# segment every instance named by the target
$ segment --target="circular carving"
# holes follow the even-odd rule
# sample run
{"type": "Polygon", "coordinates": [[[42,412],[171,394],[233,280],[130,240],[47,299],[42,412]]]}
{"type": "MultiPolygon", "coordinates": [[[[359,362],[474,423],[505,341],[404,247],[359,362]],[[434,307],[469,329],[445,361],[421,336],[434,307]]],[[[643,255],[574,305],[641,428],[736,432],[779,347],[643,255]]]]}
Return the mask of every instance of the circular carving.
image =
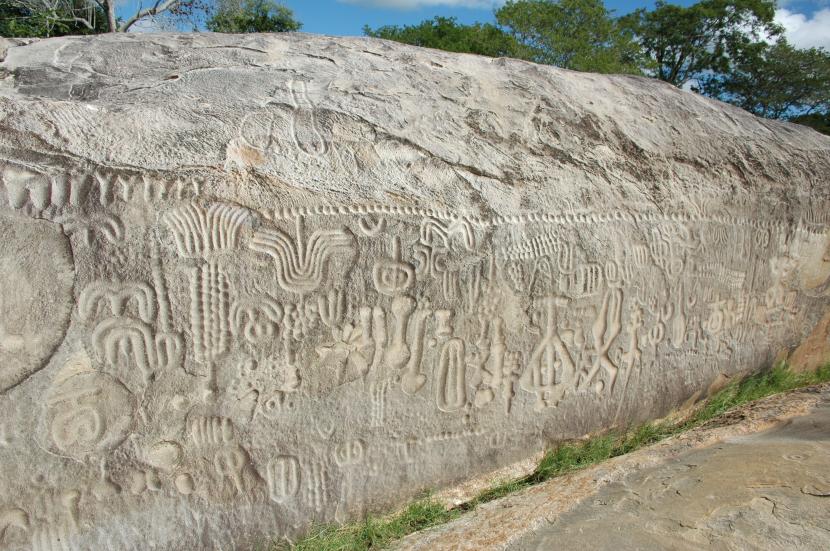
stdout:
{"type": "Polygon", "coordinates": [[[70,318],[74,275],[74,267],[68,238],[62,233],[59,225],[42,220],[31,219],[20,215],[0,214],[0,392],[4,392],[22,382],[45,365],[63,339],[70,318]]]}
{"type": "Polygon", "coordinates": [[[60,451],[72,457],[84,458],[91,454],[114,449],[126,439],[130,431],[135,404],[135,398],[122,383],[107,374],[90,370],[88,360],[84,357],[71,359],[58,375],[48,395],[47,422],[52,440],[60,451]]]}

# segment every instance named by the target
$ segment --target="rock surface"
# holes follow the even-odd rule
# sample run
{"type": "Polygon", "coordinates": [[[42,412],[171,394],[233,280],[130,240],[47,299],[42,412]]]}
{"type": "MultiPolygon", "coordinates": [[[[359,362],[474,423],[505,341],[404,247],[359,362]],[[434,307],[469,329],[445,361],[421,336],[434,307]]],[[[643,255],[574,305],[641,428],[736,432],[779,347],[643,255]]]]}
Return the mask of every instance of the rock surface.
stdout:
{"type": "Polygon", "coordinates": [[[630,550],[655,549],[687,550],[708,549],[827,549],[830,545],[830,511],[825,502],[830,495],[830,384],[777,397],[746,405],[712,426],[703,427],[656,445],[487,504],[472,514],[439,528],[410,536],[395,547],[396,551],[533,550],[567,549],[630,550]]]}
{"type": "MultiPolygon", "coordinates": [[[[550,442],[660,415],[704,390],[724,374],[760,368],[810,335],[830,304],[830,139],[803,127],[765,120],[652,80],[582,74],[521,62],[442,53],[373,40],[294,35],[152,35],[0,41],[0,547],[11,549],[235,549],[278,538],[294,538],[312,523],[340,521],[399,504],[424,489],[443,486],[526,458],[550,442]]],[[[827,352],[814,337],[813,358],[827,352]]]]}

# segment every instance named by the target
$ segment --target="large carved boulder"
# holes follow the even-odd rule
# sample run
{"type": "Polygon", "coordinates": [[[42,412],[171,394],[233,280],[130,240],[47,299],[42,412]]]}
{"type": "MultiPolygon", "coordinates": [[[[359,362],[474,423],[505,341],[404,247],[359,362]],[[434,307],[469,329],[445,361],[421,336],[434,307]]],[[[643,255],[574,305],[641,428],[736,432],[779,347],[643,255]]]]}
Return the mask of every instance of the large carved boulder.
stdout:
{"type": "Polygon", "coordinates": [[[0,42],[0,547],[11,549],[245,549],[257,542],[296,537],[313,523],[341,521],[400,504],[425,488],[439,487],[520,459],[554,441],[665,414],[723,376],[765,366],[809,336],[830,305],[830,139],[803,127],[756,118],[738,109],[644,78],[582,74],[517,61],[442,53],[373,40],[294,35],[134,35],[0,42]]]}

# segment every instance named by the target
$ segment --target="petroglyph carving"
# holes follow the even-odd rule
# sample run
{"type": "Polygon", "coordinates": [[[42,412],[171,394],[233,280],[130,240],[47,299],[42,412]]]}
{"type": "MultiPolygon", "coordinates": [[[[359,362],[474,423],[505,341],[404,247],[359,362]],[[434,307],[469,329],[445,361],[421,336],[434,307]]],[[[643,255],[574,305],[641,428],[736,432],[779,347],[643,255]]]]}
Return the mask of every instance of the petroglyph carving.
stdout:
{"type": "Polygon", "coordinates": [[[377,383],[372,383],[370,391],[372,401],[371,418],[370,425],[374,428],[379,428],[383,427],[385,421],[389,387],[389,381],[385,381],[377,383]]]}
{"type": "Polygon", "coordinates": [[[330,490],[329,485],[329,473],[326,464],[321,461],[312,461],[304,471],[309,473],[306,479],[305,498],[307,503],[317,512],[322,511],[324,506],[328,503],[330,490]]]}
{"type": "Polygon", "coordinates": [[[146,382],[152,380],[157,370],[168,370],[180,365],[184,351],[184,344],[180,334],[172,332],[166,287],[156,258],[152,262],[155,281],[162,291],[158,298],[154,290],[148,284],[137,282],[94,282],[86,287],[79,298],[78,309],[81,319],[91,322],[106,316],[96,324],[91,334],[91,341],[98,356],[114,368],[122,370],[128,368],[131,364],[140,369],[146,382]],[[157,333],[153,325],[158,311],[162,331],[157,333]]]}
{"type": "Polygon", "coordinates": [[[386,227],[386,220],[383,216],[372,217],[368,215],[359,219],[358,224],[361,231],[366,235],[370,237],[377,237],[385,231],[386,227]]]}
{"type": "Polygon", "coordinates": [[[381,260],[376,263],[373,270],[373,279],[375,287],[379,292],[385,295],[392,296],[406,292],[414,286],[415,282],[415,270],[413,266],[401,260],[401,248],[400,237],[396,236],[393,240],[393,250],[391,260],[381,260]]]}
{"type": "Polygon", "coordinates": [[[512,405],[515,394],[515,384],[521,374],[522,364],[522,357],[521,353],[513,351],[507,351],[505,355],[503,366],[503,373],[501,382],[502,396],[504,403],[504,411],[507,416],[511,413],[512,405]]]}
{"type": "Polygon", "coordinates": [[[125,318],[108,318],[98,324],[91,335],[91,339],[98,356],[110,365],[123,369],[132,364],[139,368],[146,381],[154,379],[156,370],[169,370],[179,364],[184,346],[180,336],[173,334],[154,334],[152,327],[137,319],[125,318]],[[126,365],[121,364],[122,359],[127,361],[126,365]]]}
{"type": "MultiPolygon", "coordinates": [[[[383,351],[388,341],[387,323],[385,311],[379,307],[372,308],[372,318],[371,329],[367,331],[368,316],[365,308],[361,308],[361,321],[364,335],[371,335],[373,342],[373,348],[372,359],[370,369],[376,373],[383,358],[383,351]]],[[[365,340],[364,349],[368,342],[365,340]]]]}
{"type": "Polygon", "coordinates": [[[61,208],[68,206],[78,207],[83,205],[91,187],[91,178],[86,174],[75,173],[54,177],[25,166],[7,165],[0,173],[0,179],[4,185],[9,206],[14,209],[22,209],[30,205],[37,211],[42,211],[50,207],[61,208]]]}
{"type": "Polygon", "coordinates": [[[618,368],[611,359],[609,353],[611,347],[622,329],[621,314],[622,310],[623,294],[621,289],[609,289],[605,296],[600,310],[592,328],[592,332],[595,351],[595,359],[590,371],[580,384],[583,388],[590,384],[600,369],[605,372],[606,378],[604,385],[610,394],[613,390],[617,376],[618,368]]]}
{"type": "Polygon", "coordinates": [[[356,327],[349,323],[344,324],[341,329],[336,327],[332,329],[333,343],[318,347],[316,351],[325,364],[333,364],[337,375],[336,380],[338,385],[346,383],[356,379],[365,377],[370,371],[376,371],[380,363],[387,340],[386,323],[386,315],[382,308],[364,306],[359,310],[360,322],[360,327],[356,327]]]}
{"type": "Polygon", "coordinates": [[[97,195],[99,204],[106,207],[110,206],[119,201],[127,202],[135,198],[139,198],[145,202],[150,203],[155,200],[179,200],[192,199],[198,197],[202,191],[202,182],[197,178],[177,178],[173,181],[163,180],[155,176],[111,170],[97,169],[91,176],[87,176],[87,181],[91,182],[97,195]]]}
{"type": "Polygon", "coordinates": [[[628,327],[629,341],[627,349],[622,356],[623,366],[625,373],[625,382],[623,388],[623,394],[624,396],[633,369],[641,364],[642,353],[639,342],[639,331],[644,325],[642,308],[637,305],[632,305],[631,308],[628,327]]]}
{"type": "Polygon", "coordinates": [[[345,293],[341,290],[334,290],[325,295],[318,296],[317,311],[322,323],[332,329],[341,323],[346,313],[347,303],[345,293]]]}
{"type": "Polygon", "coordinates": [[[47,400],[47,420],[52,441],[61,453],[77,458],[83,458],[95,453],[101,453],[119,446],[126,438],[132,425],[135,399],[123,384],[108,375],[93,370],[89,358],[82,353],[78,353],[68,361],[52,383],[47,400]]]}
{"type": "Polygon", "coordinates": [[[469,251],[474,251],[476,248],[476,243],[475,232],[470,222],[465,219],[457,219],[449,223],[445,223],[434,218],[425,218],[420,227],[420,241],[424,244],[430,246],[438,245],[442,248],[449,249],[454,237],[457,236],[463,248],[469,251]]]}
{"type": "Polygon", "coordinates": [[[301,468],[299,460],[295,456],[282,455],[276,457],[269,461],[266,467],[266,478],[270,499],[277,503],[284,504],[297,495],[302,481],[301,474],[301,468]]]}
{"type": "Polygon", "coordinates": [[[21,209],[30,201],[36,209],[42,210],[51,204],[51,190],[52,182],[48,176],[25,167],[8,166],[2,172],[2,178],[5,186],[9,206],[15,209],[21,209]]]}
{"type": "Polygon", "coordinates": [[[259,297],[261,298],[236,301],[231,308],[232,331],[235,336],[243,336],[250,344],[255,345],[274,340],[278,336],[284,313],[282,306],[270,297],[259,297]]]}
{"type": "Polygon", "coordinates": [[[97,319],[103,314],[114,317],[135,316],[145,323],[154,323],[156,315],[156,298],[154,290],[147,284],[139,282],[109,282],[99,281],[88,285],[81,294],[78,301],[78,311],[81,318],[87,321],[93,321],[97,319]]]}
{"type": "Polygon", "coordinates": [[[295,356],[288,344],[284,342],[284,353],[279,357],[247,358],[238,365],[238,375],[231,383],[230,390],[238,401],[245,401],[248,397],[252,397],[252,408],[250,418],[255,418],[257,414],[262,413],[268,415],[277,414],[290,405],[286,403],[286,394],[295,392],[300,388],[301,379],[295,356]]]}
{"type": "Polygon", "coordinates": [[[164,220],[174,236],[178,251],[181,256],[187,258],[201,258],[216,251],[231,250],[235,249],[238,245],[241,229],[251,218],[251,213],[246,209],[231,205],[215,203],[206,208],[200,205],[192,203],[170,211],[164,215],[164,220]]]}
{"type": "Polygon", "coordinates": [[[215,360],[228,349],[230,339],[229,320],[228,312],[229,308],[230,285],[227,275],[219,267],[216,261],[209,261],[191,271],[190,290],[190,324],[196,362],[208,365],[207,389],[213,391],[215,384],[215,360]]]}
{"type": "Polygon", "coordinates": [[[575,271],[576,246],[573,244],[568,242],[566,243],[557,243],[557,246],[554,250],[558,249],[557,262],[559,273],[565,275],[572,275],[575,271]]]}
{"type": "Polygon", "coordinates": [[[410,319],[413,330],[413,339],[408,362],[407,362],[405,371],[401,376],[401,388],[406,394],[413,395],[417,393],[426,383],[426,377],[421,371],[421,367],[423,356],[425,342],[426,326],[428,319],[433,315],[428,303],[421,301],[417,306],[416,310],[410,319]]]}
{"type": "Polygon", "coordinates": [[[495,258],[491,256],[488,262],[483,265],[477,265],[471,268],[470,274],[463,278],[464,286],[464,295],[466,310],[467,314],[472,314],[482,307],[483,302],[492,300],[496,292],[496,265],[495,258]]]}
{"type": "Polygon", "coordinates": [[[385,353],[385,359],[388,366],[396,370],[402,368],[410,356],[410,350],[406,340],[408,322],[416,307],[416,301],[412,297],[406,296],[399,296],[394,298],[391,307],[391,312],[394,319],[394,327],[392,333],[391,343],[385,353]]]}
{"type": "Polygon", "coordinates": [[[597,264],[580,264],[571,274],[564,274],[559,281],[559,291],[566,294],[574,298],[581,298],[593,296],[599,292],[604,282],[603,278],[604,274],[603,268],[597,264]]]}
{"type": "Polygon", "coordinates": [[[158,324],[162,334],[167,335],[173,335],[173,329],[170,299],[167,286],[167,282],[162,267],[157,244],[153,242],[151,257],[151,271],[153,284],[155,288],[158,305],[158,324]]]}
{"type": "Polygon", "coordinates": [[[414,245],[413,249],[415,253],[415,260],[417,263],[416,274],[423,277],[437,277],[447,271],[447,261],[448,249],[420,242],[414,245]]]}
{"type": "Polygon", "coordinates": [[[688,314],[695,306],[697,302],[696,297],[692,294],[684,298],[684,288],[681,283],[677,288],[677,301],[674,309],[675,315],[672,321],[670,332],[670,342],[675,349],[680,349],[684,346],[686,339],[688,320],[688,314]]]}
{"type": "Polygon", "coordinates": [[[537,287],[542,294],[551,289],[554,281],[554,271],[550,257],[538,257],[534,262],[530,275],[530,280],[527,287],[528,293],[532,295],[537,287]]]}
{"type": "Polygon", "coordinates": [[[324,138],[322,129],[318,120],[315,107],[308,93],[308,87],[305,81],[290,80],[288,84],[293,106],[293,114],[291,118],[291,134],[298,149],[310,157],[315,158],[322,157],[328,153],[329,147],[328,141],[324,138]]]}
{"type": "Polygon", "coordinates": [[[519,260],[512,260],[507,263],[505,271],[506,273],[506,278],[512,289],[518,293],[524,293],[527,288],[525,279],[526,277],[524,266],[519,260]]]}
{"type": "Polygon", "coordinates": [[[63,225],[64,231],[67,235],[80,235],[83,242],[88,247],[93,245],[94,237],[96,233],[102,236],[109,242],[114,244],[123,241],[125,233],[125,228],[123,222],[118,218],[110,214],[94,214],[86,216],[82,216],[73,214],[66,214],[55,218],[55,221],[63,225]]]}
{"type": "MultiPolygon", "coordinates": [[[[78,320],[89,328],[88,345],[104,371],[97,371],[88,357],[56,378],[46,404],[49,447],[56,454],[84,461],[101,461],[149,417],[135,398],[163,373],[170,374],[184,364],[184,340],[174,327],[189,323],[194,362],[207,370],[195,374],[206,378],[211,401],[223,414],[186,414],[193,397],[180,399],[186,445],[165,434],[145,442],[135,456],[140,465],[118,483],[103,467],[93,492],[96,500],[113,500],[123,491],[137,496],[168,491],[185,498],[194,494],[246,500],[267,499],[286,507],[302,507],[321,512],[336,506],[336,516],[346,519],[366,498],[354,467],[366,463],[370,438],[337,436],[337,444],[307,461],[281,454],[262,462],[261,478],[243,437],[264,423],[284,421],[336,386],[367,393],[366,426],[379,435],[430,381],[429,402],[443,414],[467,421],[475,410],[494,406],[496,415],[515,416],[517,388],[533,394],[536,412],[562,405],[567,395],[590,389],[617,397],[615,420],[631,405],[629,394],[651,377],[669,344],[678,357],[703,362],[728,357],[753,334],[743,323],[778,323],[797,308],[789,283],[795,279],[797,266],[785,253],[770,262],[769,275],[753,293],[746,290],[747,273],[722,260],[702,263],[690,229],[665,226],[649,232],[644,245],[628,245],[584,248],[551,231],[509,250],[500,258],[477,251],[473,224],[464,218],[442,220],[427,216],[419,227],[404,223],[388,258],[358,257],[358,239],[347,229],[317,229],[307,239],[303,221],[312,216],[337,216],[335,209],[294,215],[296,234],[291,237],[281,229],[256,229],[247,245],[271,258],[246,275],[228,256],[214,253],[239,249],[245,224],[259,217],[245,207],[202,208],[189,202],[162,217],[177,244],[179,264],[165,269],[157,240],[150,241],[150,283],[94,278],[78,295],[78,320]],[[530,300],[530,335],[517,324],[514,304],[530,300]],[[363,272],[368,298],[343,275],[356,266],[363,272]],[[403,260],[402,243],[416,234],[414,265],[403,260]],[[621,312],[628,289],[634,289],[624,334],[621,312]],[[649,287],[650,269],[661,269],[670,280],[649,287]],[[189,234],[181,223],[200,218],[207,222],[189,234]],[[131,386],[133,367],[145,386],[131,386]],[[202,469],[192,467],[192,453],[202,457],[202,469]],[[190,290],[190,303],[181,300],[182,285],[190,290]],[[330,502],[332,487],[339,490],[339,502],[330,502]],[[431,367],[429,381],[421,366],[425,360],[431,367]],[[441,305],[436,308],[418,295],[430,297],[441,305]],[[329,462],[341,469],[336,477],[329,470],[329,462]],[[503,295],[505,283],[514,289],[513,295],[503,295]],[[614,347],[623,334],[626,344],[614,347]],[[244,292],[236,296],[236,280],[244,292]]],[[[402,460],[411,461],[428,445],[480,437],[485,429],[444,430],[419,438],[403,437],[402,460]]],[[[25,350],[25,336],[4,327],[0,350],[10,353],[25,350]]],[[[117,178],[113,201],[135,199],[117,178]]],[[[38,537],[52,538],[61,524],[38,525],[38,537]]],[[[334,438],[338,425],[332,421],[318,437],[327,442],[334,438]]],[[[359,230],[368,238],[380,224],[359,230]]],[[[64,232],[74,232],[66,218],[64,232]]],[[[759,240],[754,229],[746,239],[759,240]]]]}
{"type": "Polygon", "coordinates": [[[488,326],[490,330],[489,341],[483,336],[478,344],[479,352],[479,362],[476,362],[481,373],[482,383],[475,396],[475,405],[480,408],[491,402],[500,390],[504,393],[505,398],[512,398],[512,369],[506,365],[507,348],[505,336],[504,319],[497,317],[490,323],[485,320],[483,333],[487,332],[488,326]]]}
{"type": "Polygon", "coordinates": [[[255,232],[254,236],[249,246],[254,250],[266,254],[272,258],[276,265],[276,277],[279,284],[285,290],[299,294],[305,294],[317,290],[325,279],[327,266],[334,258],[341,257],[350,261],[357,252],[355,236],[347,229],[327,230],[314,231],[306,243],[304,236],[304,228],[302,216],[296,219],[296,241],[283,231],[275,228],[263,228],[255,232]]]}
{"type": "Polygon", "coordinates": [[[440,410],[448,412],[462,408],[466,402],[465,349],[464,340],[457,338],[453,338],[446,342],[441,350],[436,371],[436,402],[440,410]]]}
{"type": "Polygon", "coordinates": [[[620,288],[624,286],[624,274],[622,269],[617,261],[613,259],[609,259],[605,264],[604,271],[605,280],[608,286],[612,288],[620,288]]]}
{"type": "Polygon", "coordinates": [[[234,440],[234,428],[230,419],[223,417],[207,416],[197,416],[190,419],[189,424],[190,429],[189,433],[194,443],[198,446],[221,446],[230,443],[234,440]]]}
{"type": "Polygon", "coordinates": [[[221,492],[233,495],[246,495],[253,491],[261,482],[261,478],[253,465],[249,454],[246,449],[239,445],[228,445],[217,451],[214,457],[214,469],[219,478],[222,487],[221,492]]]}
{"type": "Polygon", "coordinates": [[[563,308],[567,306],[568,300],[562,297],[547,297],[542,301],[543,313],[545,323],[538,342],[532,352],[520,380],[521,389],[536,394],[536,409],[541,410],[547,407],[556,407],[566,391],[575,389],[577,374],[575,364],[560,335],[557,330],[557,308],[563,308]]]}
{"type": "Polygon", "coordinates": [[[341,467],[358,464],[362,462],[365,455],[366,447],[364,442],[360,440],[351,440],[342,443],[335,447],[334,452],[334,459],[337,465],[341,467]]]}

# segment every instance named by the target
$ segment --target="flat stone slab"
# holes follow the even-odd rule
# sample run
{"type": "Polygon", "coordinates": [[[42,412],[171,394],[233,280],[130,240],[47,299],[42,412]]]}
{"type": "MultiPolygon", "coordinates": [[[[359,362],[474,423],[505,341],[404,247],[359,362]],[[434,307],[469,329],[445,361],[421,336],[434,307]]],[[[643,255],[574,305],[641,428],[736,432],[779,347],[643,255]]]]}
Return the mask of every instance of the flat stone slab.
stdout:
{"type": "Polygon", "coordinates": [[[313,523],[345,521],[400,505],[425,489],[444,487],[534,455],[554,441],[663,415],[729,374],[764,367],[810,336],[812,360],[827,352],[814,330],[828,310],[830,287],[830,139],[804,127],[767,120],[646,78],[582,74],[517,61],[444,53],[375,40],[296,35],[137,35],[0,41],[0,415],[0,547],[11,549],[235,549],[299,536],[313,523]]]}
{"type": "Polygon", "coordinates": [[[774,397],[741,408],[715,425],[703,427],[653,446],[484,505],[475,512],[440,528],[414,534],[395,546],[396,551],[488,549],[517,551],[594,548],[602,550],[623,549],[826,549],[830,540],[826,527],[830,514],[824,502],[830,494],[830,480],[826,474],[830,463],[830,386],[825,386],[774,397]]]}
{"type": "Polygon", "coordinates": [[[516,551],[547,550],[560,546],[574,549],[589,546],[595,549],[696,549],[707,548],[750,549],[825,549],[830,547],[830,534],[827,530],[830,514],[826,502],[830,494],[830,480],[827,475],[830,463],[830,397],[826,393],[820,409],[785,426],[765,433],[730,440],[706,449],[685,454],[663,466],[640,471],[596,494],[590,503],[583,503],[553,524],[539,529],[506,549],[516,551]]]}

